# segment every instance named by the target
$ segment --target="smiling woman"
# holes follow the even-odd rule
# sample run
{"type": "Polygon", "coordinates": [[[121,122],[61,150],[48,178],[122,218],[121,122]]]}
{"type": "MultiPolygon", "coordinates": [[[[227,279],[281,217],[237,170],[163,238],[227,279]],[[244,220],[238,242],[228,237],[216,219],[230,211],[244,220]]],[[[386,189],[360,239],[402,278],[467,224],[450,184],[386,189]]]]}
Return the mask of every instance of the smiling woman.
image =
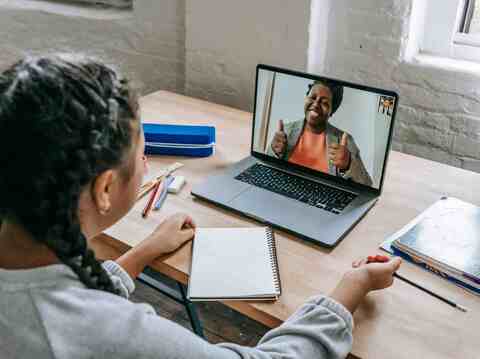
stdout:
{"type": "Polygon", "coordinates": [[[372,186],[372,180],[359,154],[359,149],[351,134],[334,126],[330,120],[341,106],[344,95],[344,87],[335,80],[319,79],[308,85],[304,102],[302,118],[286,122],[282,119],[277,119],[278,127],[267,149],[267,154],[320,172],[333,174],[368,186],[372,186]]]}

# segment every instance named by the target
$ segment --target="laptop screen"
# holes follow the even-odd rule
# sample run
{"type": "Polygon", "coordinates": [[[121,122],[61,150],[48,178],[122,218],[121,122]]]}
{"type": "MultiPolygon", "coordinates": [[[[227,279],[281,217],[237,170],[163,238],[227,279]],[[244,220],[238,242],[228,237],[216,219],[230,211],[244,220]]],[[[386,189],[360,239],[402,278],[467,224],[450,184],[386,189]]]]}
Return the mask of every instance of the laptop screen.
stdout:
{"type": "Polygon", "coordinates": [[[304,168],[377,189],[381,186],[397,98],[396,93],[314,76],[299,74],[285,70],[265,68],[261,64],[257,69],[257,77],[252,151],[304,168]]]}

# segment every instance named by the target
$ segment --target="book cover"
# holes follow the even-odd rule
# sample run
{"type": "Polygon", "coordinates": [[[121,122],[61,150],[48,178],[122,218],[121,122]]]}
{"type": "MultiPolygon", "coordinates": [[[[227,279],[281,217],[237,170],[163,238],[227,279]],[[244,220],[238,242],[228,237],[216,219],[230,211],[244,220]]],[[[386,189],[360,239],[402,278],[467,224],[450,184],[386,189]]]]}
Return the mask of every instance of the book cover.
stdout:
{"type": "Polygon", "coordinates": [[[400,256],[408,261],[418,265],[454,283],[478,294],[480,290],[480,208],[474,205],[455,198],[443,197],[427,209],[400,230],[387,239],[380,247],[386,251],[400,256]]]}
{"type": "Polygon", "coordinates": [[[463,273],[472,278],[480,280],[480,208],[472,204],[453,198],[445,198],[438,201],[428,209],[421,220],[393,242],[395,248],[412,253],[428,262],[434,261],[443,265],[452,271],[457,271],[463,273]]]}

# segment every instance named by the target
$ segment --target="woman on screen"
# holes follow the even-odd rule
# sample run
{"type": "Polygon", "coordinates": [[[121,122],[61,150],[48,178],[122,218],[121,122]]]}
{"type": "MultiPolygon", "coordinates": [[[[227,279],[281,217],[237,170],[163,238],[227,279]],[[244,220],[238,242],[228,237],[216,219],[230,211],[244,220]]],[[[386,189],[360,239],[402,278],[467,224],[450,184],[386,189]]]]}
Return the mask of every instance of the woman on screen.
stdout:
{"type": "Polygon", "coordinates": [[[304,104],[305,119],[285,123],[279,119],[277,131],[268,149],[267,154],[319,171],[342,177],[364,185],[371,186],[372,180],[362,161],[359,150],[353,138],[350,134],[343,132],[329,123],[329,118],[334,114],[341,104],[343,97],[343,86],[328,80],[319,80],[309,85],[304,104]]]}

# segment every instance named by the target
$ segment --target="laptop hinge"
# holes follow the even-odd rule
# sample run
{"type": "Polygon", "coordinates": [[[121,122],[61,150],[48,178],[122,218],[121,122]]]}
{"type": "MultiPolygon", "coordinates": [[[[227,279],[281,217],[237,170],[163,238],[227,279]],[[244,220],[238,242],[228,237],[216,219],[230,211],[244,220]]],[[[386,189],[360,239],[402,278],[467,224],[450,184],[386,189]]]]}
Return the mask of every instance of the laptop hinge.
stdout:
{"type": "Polygon", "coordinates": [[[360,194],[364,192],[356,188],[351,188],[347,186],[341,185],[327,179],[320,178],[308,175],[309,174],[299,173],[299,172],[286,169],[284,167],[275,165],[274,163],[267,162],[255,157],[257,161],[261,164],[292,175],[309,180],[325,185],[342,190],[343,191],[349,192],[356,195],[360,194]]]}

